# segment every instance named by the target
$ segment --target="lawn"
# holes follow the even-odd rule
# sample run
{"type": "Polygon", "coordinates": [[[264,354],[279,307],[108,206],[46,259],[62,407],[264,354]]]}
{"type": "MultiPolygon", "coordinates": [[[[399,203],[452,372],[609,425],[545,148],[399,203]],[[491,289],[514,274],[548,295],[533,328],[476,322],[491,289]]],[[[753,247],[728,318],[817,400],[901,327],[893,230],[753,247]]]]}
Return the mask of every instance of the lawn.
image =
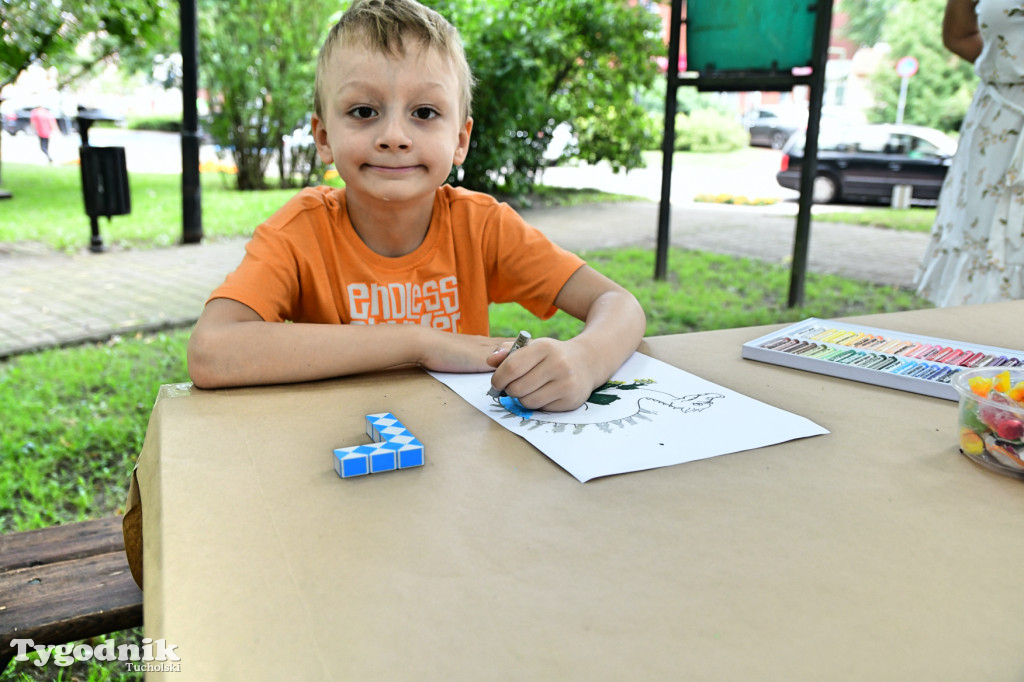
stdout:
{"type": "MultiPolygon", "coordinates": [[[[3,186],[15,196],[5,201],[0,216],[0,242],[37,241],[58,250],[77,250],[88,244],[89,220],[85,213],[79,168],[75,166],[39,166],[5,163],[3,167],[3,186]]],[[[181,178],[177,175],[129,173],[131,214],[100,219],[100,229],[106,243],[111,246],[165,246],[180,242],[182,217],[181,178]]],[[[229,188],[230,177],[220,173],[205,173],[201,175],[204,235],[209,239],[249,235],[254,227],[280,207],[296,190],[269,190],[261,192],[238,192],[229,188]]]]}
{"type": "MultiPolygon", "coordinates": [[[[53,167],[6,163],[2,167],[4,188],[14,195],[13,199],[5,201],[0,216],[0,244],[12,242],[36,242],[57,250],[74,251],[89,245],[90,222],[85,213],[79,168],[75,166],[53,167]]],[[[176,175],[129,173],[131,214],[100,219],[100,230],[107,246],[141,248],[173,245],[181,240],[182,210],[181,179],[176,175]]],[[[257,192],[240,192],[233,189],[233,177],[217,172],[201,173],[204,238],[211,240],[250,235],[254,227],[271,215],[296,193],[297,189],[275,189],[257,192]]],[[[535,205],[555,204],[568,205],[592,201],[627,200],[636,198],[601,193],[591,190],[540,188],[531,201],[535,205]]],[[[340,179],[328,183],[341,187],[340,179]]]]}
{"type": "Polygon", "coordinates": [[[911,231],[929,233],[934,222],[937,210],[933,208],[917,207],[906,209],[876,208],[872,207],[854,211],[839,210],[814,213],[814,222],[834,222],[878,227],[903,231],[911,231]]]}
{"type": "MultiPolygon", "coordinates": [[[[189,329],[178,329],[157,334],[116,337],[106,342],[40,352],[0,361],[0,410],[5,424],[0,433],[0,534],[108,515],[122,510],[130,472],[142,444],[151,408],[161,384],[187,381],[185,350],[189,329]]],[[[824,318],[929,307],[908,291],[832,276],[808,274],[804,308],[786,309],[790,270],[782,266],[700,252],[673,250],[667,280],[651,282],[654,254],[634,247],[581,254],[596,268],[632,290],[648,312],[650,335],[793,321],[812,316],[824,318]]],[[[82,209],[77,169],[26,167],[4,164],[5,187],[16,194],[0,214],[0,243],[30,240],[65,249],[80,249],[86,241],[88,224],[82,209]],[[54,201],[55,196],[75,196],[75,201],[54,201]]],[[[180,225],[180,179],[176,176],[137,176],[132,178],[133,215],[114,218],[118,242],[155,247],[176,241],[179,235],[162,231],[160,226],[180,225]]],[[[241,194],[224,189],[222,176],[203,176],[204,229],[210,237],[244,234],[293,190],[241,194]]],[[[492,334],[510,336],[525,327],[537,334],[564,338],[575,333],[581,324],[561,313],[543,324],[514,304],[492,308],[492,334]]],[[[137,679],[96,662],[66,669],[64,679],[137,679]]],[[[0,680],[44,680],[58,671],[25,663],[10,666],[0,680]]],[[[142,633],[135,631],[115,636],[138,640],[142,633]]]]}

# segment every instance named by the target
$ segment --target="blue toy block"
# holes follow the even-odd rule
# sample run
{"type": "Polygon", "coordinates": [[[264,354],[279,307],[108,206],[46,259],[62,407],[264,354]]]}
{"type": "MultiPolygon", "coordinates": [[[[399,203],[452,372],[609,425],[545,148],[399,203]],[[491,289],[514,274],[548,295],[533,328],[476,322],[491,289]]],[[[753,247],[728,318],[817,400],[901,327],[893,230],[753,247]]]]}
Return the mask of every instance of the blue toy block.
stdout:
{"type": "Polygon", "coordinates": [[[419,442],[414,440],[412,444],[405,444],[398,452],[398,466],[401,469],[424,465],[424,448],[419,442]]]}
{"type": "Polygon", "coordinates": [[[384,471],[390,471],[397,468],[397,460],[395,451],[385,447],[380,447],[370,454],[370,473],[378,473],[384,471]]]}
{"type": "Polygon", "coordinates": [[[404,426],[391,412],[366,415],[366,432],[373,442],[369,444],[334,449],[335,469],[339,476],[343,478],[423,465],[425,461],[423,445],[404,426]]]}
{"type": "Polygon", "coordinates": [[[355,452],[353,448],[340,448],[334,450],[335,463],[334,467],[339,476],[345,478],[362,475],[370,473],[368,453],[362,452],[355,452]]]}

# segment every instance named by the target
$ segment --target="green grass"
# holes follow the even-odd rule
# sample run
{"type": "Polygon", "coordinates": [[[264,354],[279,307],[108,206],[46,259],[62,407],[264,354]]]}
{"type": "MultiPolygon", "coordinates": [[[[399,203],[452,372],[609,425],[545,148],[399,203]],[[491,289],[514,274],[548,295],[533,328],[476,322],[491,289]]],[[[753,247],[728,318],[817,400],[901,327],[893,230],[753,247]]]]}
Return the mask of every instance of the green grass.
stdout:
{"type": "Polygon", "coordinates": [[[913,207],[905,210],[900,210],[885,208],[870,208],[859,211],[814,212],[814,222],[832,222],[879,227],[904,231],[929,233],[936,217],[936,208],[913,207]]]}
{"type": "MultiPolygon", "coordinates": [[[[787,308],[790,272],[788,267],[728,256],[676,249],[670,250],[668,275],[664,281],[653,282],[654,254],[636,247],[581,253],[590,265],[624,286],[636,295],[648,316],[647,335],[658,335],[796,321],[810,317],[832,317],[925,308],[931,305],[908,291],[897,287],[869,284],[834,275],[808,274],[805,283],[805,307],[787,308]]],[[[561,311],[547,321],[541,322],[514,303],[491,306],[492,335],[515,336],[519,329],[528,328],[534,335],[569,338],[579,332],[583,324],[561,311]]]]}
{"type": "MultiPolygon", "coordinates": [[[[4,426],[0,433],[0,534],[122,513],[130,473],[141,447],[153,402],[161,384],[186,380],[185,351],[188,329],[167,333],[113,339],[106,343],[46,351],[15,357],[0,364],[0,409],[4,426]]],[[[31,661],[11,663],[0,680],[48,680],[53,679],[101,681],[108,680],[141,680],[143,675],[125,672],[123,664],[98,662],[76,663],[65,668],[35,666],[31,661]]],[[[141,628],[103,636],[90,642],[94,646],[109,636],[119,643],[142,643],[141,628]]]]}
{"type": "MultiPolygon", "coordinates": [[[[4,202],[4,209],[0,214],[0,242],[38,242],[56,250],[77,251],[89,244],[90,224],[84,209],[79,168],[75,166],[53,167],[6,163],[2,167],[4,188],[13,193],[14,198],[4,202]]],[[[107,246],[138,248],[168,246],[180,242],[182,230],[181,179],[176,175],[130,173],[131,214],[100,219],[100,229],[107,246]]],[[[251,235],[254,228],[270,216],[299,190],[293,189],[240,192],[233,189],[234,178],[220,173],[202,173],[201,177],[204,237],[209,240],[251,235]]],[[[518,204],[567,206],[600,201],[636,201],[636,197],[610,194],[588,189],[558,189],[539,186],[530,198],[518,204]]],[[[340,180],[332,183],[340,187],[340,180]]]]}
{"type": "MultiPolygon", "coordinates": [[[[0,242],[35,241],[60,250],[78,250],[89,244],[90,224],[84,209],[79,168],[75,166],[36,166],[25,164],[3,163],[3,187],[14,195],[14,199],[6,200],[0,213],[0,242]]],[[[101,232],[107,245],[141,247],[170,245],[180,242],[182,230],[181,177],[176,175],[130,173],[131,214],[100,219],[101,232]]],[[[201,177],[204,236],[209,239],[251,235],[254,228],[284,204],[297,190],[270,190],[259,192],[239,192],[232,189],[234,178],[218,173],[203,173],[201,177]]]]}
{"type": "Polygon", "coordinates": [[[109,515],[123,507],[125,484],[142,442],[152,406],[160,384],[186,381],[185,351],[188,329],[153,335],[113,339],[106,343],[53,350],[18,356],[0,364],[0,414],[4,414],[4,427],[0,432],[0,451],[5,465],[0,473],[0,534],[109,515]]]}
{"type": "MultiPolygon", "coordinates": [[[[147,335],[136,335],[72,348],[48,350],[0,361],[0,462],[0,534],[109,515],[122,510],[130,473],[143,442],[151,409],[161,384],[187,381],[185,350],[189,329],[147,335]]],[[[648,315],[648,335],[664,334],[792,321],[814,316],[823,318],[928,307],[908,291],[831,276],[808,274],[806,282],[806,308],[786,309],[789,268],[744,259],[675,249],[670,252],[668,277],[663,282],[652,282],[654,254],[635,247],[582,253],[593,266],[636,293],[648,315]]],[[[84,245],[89,229],[81,205],[78,169],[3,165],[4,185],[17,196],[0,211],[0,242],[35,240],[56,248],[77,249],[84,245]],[[54,196],[74,196],[71,202],[54,201],[54,196]]],[[[118,217],[103,231],[107,240],[136,245],[170,244],[178,240],[180,227],[180,180],[178,176],[132,175],[133,216],[118,217]]],[[[209,237],[245,235],[293,191],[242,193],[225,190],[220,176],[203,176],[204,229],[209,237]]],[[[562,313],[542,323],[515,304],[492,307],[492,334],[510,336],[525,327],[535,334],[567,338],[578,332],[581,323],[562,313]]],[[[61,678],[93,681],[139,679],[113,664],[77,664],[63,671],[22,661],[0,673],[0,681],[61,678]]],[[[141,640],[141,630],[111,634],[120,642],[141,640]]],[[[587,193],[572,193],[571,201],[594,199],[587,193]]],[[[541,200],[554,203],[559,198],[548,195],[541,200]]]]}

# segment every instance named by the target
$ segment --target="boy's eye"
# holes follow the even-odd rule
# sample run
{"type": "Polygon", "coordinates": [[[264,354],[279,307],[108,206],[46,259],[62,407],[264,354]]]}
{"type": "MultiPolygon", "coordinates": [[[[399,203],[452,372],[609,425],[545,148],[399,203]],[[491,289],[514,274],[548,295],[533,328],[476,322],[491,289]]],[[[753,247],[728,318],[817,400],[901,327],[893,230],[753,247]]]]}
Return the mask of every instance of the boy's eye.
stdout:
{"type": "Polygon", "coordinates": [[[439,115],[437,111],[430,107],[420,107],[413,111],[413,117],[418,119],[427,120],[435,117],[439,115]]]}
{"type": "Polygon", "coordinates": [[[366,119],[371,118],[376,115],[376,111],[372,108],[368,106],[359,106],[350,110],[348,114],[355,118],[360,119],[366,119]]]}

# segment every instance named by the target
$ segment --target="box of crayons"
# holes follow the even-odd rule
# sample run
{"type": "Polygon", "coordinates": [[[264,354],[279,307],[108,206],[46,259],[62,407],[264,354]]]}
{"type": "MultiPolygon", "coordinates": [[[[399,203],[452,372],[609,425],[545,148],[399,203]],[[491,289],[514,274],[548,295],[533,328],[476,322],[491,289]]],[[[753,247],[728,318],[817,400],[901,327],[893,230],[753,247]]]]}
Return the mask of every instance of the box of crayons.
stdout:
{"type": "Polygon", "coordinates": [[[979,367],[1018,366],[1024,364],[1024,352],[923,336],[816,318],[811,318],[749,342],[742,346],[742,357],[846,379],[957,401],[959,397],[950,382],[953,376],[963,369],[979,367]]]}

